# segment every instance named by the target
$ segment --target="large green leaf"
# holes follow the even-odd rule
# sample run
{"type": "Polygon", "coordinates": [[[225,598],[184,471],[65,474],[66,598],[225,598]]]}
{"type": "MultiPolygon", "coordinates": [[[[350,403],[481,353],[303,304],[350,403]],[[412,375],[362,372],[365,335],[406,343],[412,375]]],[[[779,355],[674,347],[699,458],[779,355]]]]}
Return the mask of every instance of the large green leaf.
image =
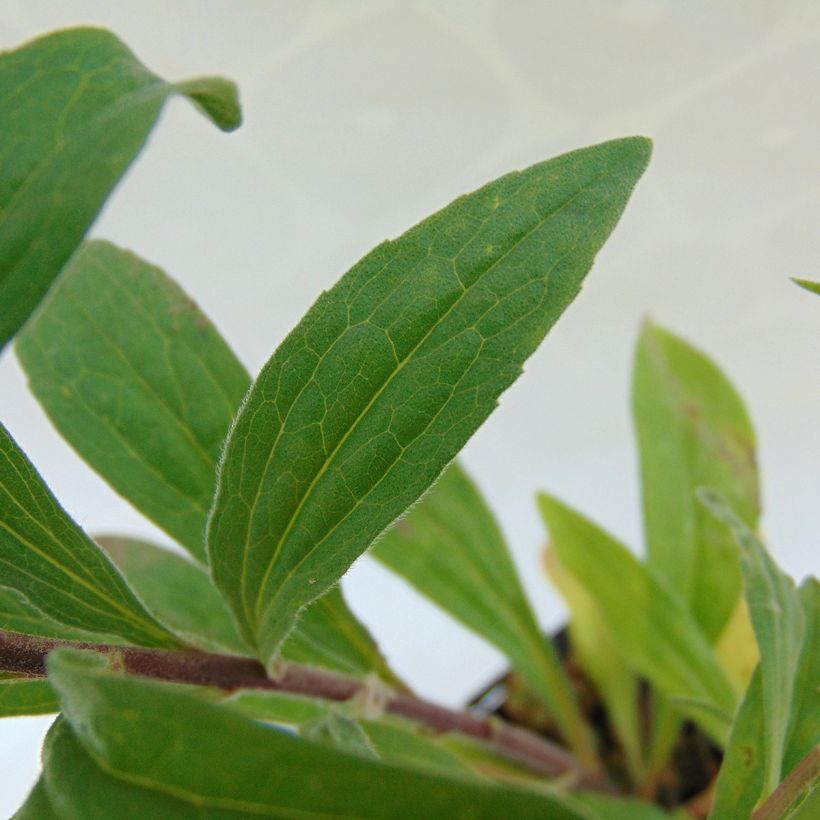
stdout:
{"type": "Polygon", "coordinates": [[[47,680],[40,678],[0,678],[0,717],[47,714],[57,712],[59,708],[56,696],[47,680]]]}
{"type": "MultiPolygon", "coordinates": [[[[155,545],[139,540],[115,536],[103,536],[96,539],[120,569],[131,586],[154,614],[192,644],[217,652],[226,651],[247,654],[247,649],[238,634],[229,610],[205,571],[190,561],[155,545]]],[[[287,660],[327,668],[350,675],[361,676],[374,672],[389,683],[403,685],[387,665],[372,637],[347,606],[340,589],[336,588],[308,608],[283,648],[283,657],[287,660]]]]}
{"type": "Polygon", "coordinates": [[[498,396],[518,377],[524,362],[578,292],[596,254],[618,220],[649,158],[650,142],[632,137],[577,151],[502,178],[458,200],[397,239],[379,245],[318,300],[265,366],[233,426],[220,471],[220,484],[209,527],[209,553],[215,581],[229,601],[248,640],[258,647],[260,657],[270,665],[303,606],[324,594],[371,543],[429,487],[498,403],[498,396]]]}
{"type": "Polygon", "coordinates": [[[180,643],[149,614],[105,555],[85,534],[60,506],[39,475],[11,437],[4,426],[0,423],[0,587],[9,587],[36,603],[36,607],[46,615],[68,626],[103,633],[112,633],[132,642],[148,646],[176,646],[180,643]]]}
{"type": "Polygon", "coordinates": [[[21,326],[85,234],[114,186],[143,146],[167,98],[177,92],[189,98],[223,130],[238,127],[240,116],[235,87],[225,79],[205,78],[171,85],[144,68],[129,49],[111,33],[96,29],[75,29],[53,33],[0,56],[0,133],[4,134],[0,161],[0,349],[21,326]]]}
{"type": "Polygon", "coordinates": [[[216,463],[230,424],[250,382],[249,376],[212,324],[193,302],[163,271],[108,243],[96,241],[82,245],[17,341],[16,350],[34,393],[59,431],[111,485],[200,559],[204,560],[205,524],[214,493],[216,463]]]}
{"type": "Polygon", "coordinates": [[[706,485],[720,489],[751,528],[755,528],[759,512],[759,491],[755,452],[755,434],[741,399],[729,381],[707,357],[670,332],[646,322],[636,351],[632,400],[640,453],[644,515],[649,561],[658,574],[684,598],[707,637],[715,641],[741,595],[742,584],[736,549],[730,533],[705,510],[695,497],[696,488],[706,485]]]}
{"type": "Polygon", "coordinates": [[[634,670],[644,676],[664,694],[680,703],[681,710],[690,713],[719,743],[724,743],[736,703],[735,695],[711,647],[683,602],[624,546],[582,516],[554,498],[541,493],[539,505],[549,531],[551,544],[563,564],[600,608],[620,651],[634,670]]]}
{"type": "Polygon", "coordinates": [[[704,505],[734,536],[739,547],[746,597],[760,652],[763,728],[763,749],[765,757],[764,798],[772,792],[780,781],[795,691],[795,684],[806,626],[806,616],[794,581],[779,569],[755,535],[732,509],[726,499],[710,488],[700,490],[698,494],[704,505]]]}
{"type": "MultiPolygon", "coordinates": [[[[230,812],[244,812],[258,816],[323,817],[417,818],[420,814],[432,818],[581,818],[568,799],[395,767],[324,747],[259,724],[163,684],[110,673],[102,658],[62,649],[49,657],[49,675],[60,696],[63,712],[78,740],[99,768],[116,779],[199,808],[199,816],[230,817],[230,812]]],[[[117,817],[128,817],[137,797],[122,793],[119,804],[102,795],[117,817]]],[[[50,800],[57,806],[59,786],[47,780],[50,800]]]]}
{"type": "Polygon", "coordinates": [[[594,745],[552,644],[544,638],[525,596],[500,529],[476,486],[458,464],[453,464],[444,473],[432,490],[410,513],[387,532],[374,548],[373,555],[466,626],[487,639],[504,653],[550,707],[572,748],[586,764],[595,766],[596,756],[594,745]]]}

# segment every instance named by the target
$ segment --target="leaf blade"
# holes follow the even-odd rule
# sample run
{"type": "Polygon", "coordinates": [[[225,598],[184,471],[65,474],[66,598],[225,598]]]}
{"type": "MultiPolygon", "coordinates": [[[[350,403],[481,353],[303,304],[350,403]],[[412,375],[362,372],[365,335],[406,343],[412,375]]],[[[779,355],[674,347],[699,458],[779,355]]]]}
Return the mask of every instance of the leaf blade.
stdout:
{"type": "Polygon", "coordinates": [[[158,623],[145,609],[107,558],[64,511],[4,426],[0,423],[0,585],[14,589],[24,597],[36,601],[38,609],[48,616],[68,626],[120,636],[129,641],[148,646],[172,647],[181,645],[179,640],[158,623]]]}
{"type": "Polygon", "coordinates": [[[393,242],[378,246],[318,301],[265,366],[233,428],[220,471],[220,488],[208,527],[209,552],[216,582],[231,603],[245,634],[270,665],[300,609],[331,586],[380,533],[430,486],[496,404],[497,397],[517,377],[524,362],[576,293],[597,251],[615,224],[648,160],[649,141],[635,138],[582,150],[503,178],[454,203],[393,242]],[[250,453],[244,444],[250,439],[261,445],[250,453]]]}
{"type": "Polygon", "coordinates": [[[38,678],[18,677],[20,678],[0,678],[0,718],[9,717],[43,715],[57,712],[59,708],[58,700],[47,680],[38,678]]]}
{"type": "Polygon", "coordinates": [[[598,763],[593,741],[584,722],[570,685],[551,642],[545,639],[526,598],[502,534],[495,519],[475,484],[457,462],[447,468],[429,494],[375,544],[372,555],[463,624],[483,637],[502,651],[552,710],[572,748],[585,764],[594,767],[598,763]]]}
{"type": "Polygon", "coordinates": [[[0,180],[0,349],[24,322],[93,222],[108,195],[143,146],[167,98],[176,93],[188,96],[221,128],[229,130],[240,124],[235,88],[226,82],[202,80],[177,86],[163,81],[144,67],[124,44],[106,30],[85,28],[56,32],[0,55],[0,130],[10,136],[8,151],[13,151],[13,162],[2,162],[0,180]]]}
{"type": "Polygon", "coordinates": [[[216,481],[216,466],[227,431],[250,383],[250,377],[215,328],[195,304],[162,270],[107,242],[93,241],[82,245],[16,342],[16,352],[29,380],[29,386],[65,440],[121,494],[201,560],[205,559],[204,531],[216,481]]]}

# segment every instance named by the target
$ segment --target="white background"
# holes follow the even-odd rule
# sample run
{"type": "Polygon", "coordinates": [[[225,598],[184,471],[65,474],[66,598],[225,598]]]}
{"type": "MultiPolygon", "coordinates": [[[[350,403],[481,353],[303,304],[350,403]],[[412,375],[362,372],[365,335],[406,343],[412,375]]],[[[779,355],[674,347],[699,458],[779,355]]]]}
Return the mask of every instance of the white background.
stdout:
{"type": "MultiPolygon", "coordinates": [[[[575,0],[571,3],[516,0],[365,2],[127,0],[7,1],[0,4],[0,46],[7,47],[57,27],[95,22],[115,30],[154,71],[170,79],[221,72],[239,82],[247,121],[234,135],[221,135],[181,100],[170,103],[144,155],[136,162],[92,231],[133,249],[170,272],[212,317],[253,373],[317,296],[378,241],[398,233],[461,193],[501,174],[581,145],[640,132],[656,139],[652,166],[581,294],[463,456],[501,520],[545,628],[561,622],[561,606],[540,575],[539,552],[544,536],[531,499],[539,487],[573,502],[640,551],[639,495],[628,400],[632,350],[642,316],[649,315],[709,351],[739,385],[758,428],[766,507],[764,528],[774,555],[798,577],[817,569],[820,534],[820,300],[791,285],[788,276],[820,277],[820,5],[816,0],[575,0]]],[[[344,583],[353,605],[377,635],[395,668],[424,694],[457,704],[503,666],[500,657],[365,559],[344,583]]],[[[11,351],[0,360],[0,413],[70,513],[88,529],[161,536],[62,444],[30,395],[11,351]]],[[[34,779],[44,719],[11,719],[0,722],[0,816],[12,812],[34,779]]]]}

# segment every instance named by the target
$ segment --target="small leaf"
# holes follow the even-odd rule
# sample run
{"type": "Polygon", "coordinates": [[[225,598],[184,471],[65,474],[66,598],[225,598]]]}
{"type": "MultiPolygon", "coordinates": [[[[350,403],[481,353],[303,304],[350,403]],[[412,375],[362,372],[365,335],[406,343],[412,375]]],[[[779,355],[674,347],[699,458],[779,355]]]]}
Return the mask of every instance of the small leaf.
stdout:
{"type": "Polygon", "coordinates": [[[562,595],[570,611],[570,628],[571,644],[582,668],[595,685],[606,708],[607,716],[615,735],[622,746],[633,783],[640,783],[643,776],[643,741],[639,705],[639,681],[618,648],[604,614],[582,584],[566,569],[553,548],[546,553],[546,565],[550,578],[562,595]]]}
{"type": "Polygon", "coordinates": [[[793,278],[793,282],[799,286],[812,293],[820,295],[820,282],[805,279],[793,278]]]}
{"type": "Polygon", "coordinates": [[[89,229],[110,192],[142,148],[167,98],[177,93],[190,97],[222,130],[238,127],[240,118],[235,86],[225,80],[206,78],[177,85],[165,82],[145,68],[124,44],[106,30],[83,28],[56,32],[0,55],[0,132],[5,136],[0,165],[0,349],[24,322],[89,229]]]}
{"type": "Polygon", "coordinates": [[[742,584],[736,549],[730,534],[698,503],[694,493],[699,486],[710,485],[723,492],[750,527],[755,528],[760,509],[754,431],[741,399],[730,382],[707,357],[676,336],[652,323],[645,323],[636,354],[633,385],[633,409],[639,444],[644,514],[649,563],[668,585],[684,598],[707,637],[713,642],[720,634],[741,595],[742,584]]]}
{"type": "Polygon", "coordinates": [[[59,705],[56,696],[47,680],[40,678],[21,677],[19,678],[0,678],[0,718],[4,717],[40,715],[59,712],[59,705]]]}
{"type": "Polygon", "coordinates": [[[772,792],[780,781],[786,742],[793,702],[795,682],[805,630],[806,619],[801,601],[792,579],[779,569],[757,538],[719,493],[710,489],[701,489],[698,494],[705,507],[733,533],[739,547],[747,601],[760,652],[763,723],[763,747],[766,757],[763,799],[772,792]]]}
{"type": "Polygon", "coordinates": [[[402,576],[421,592],[466,626],[488,640],[505,654],[550,708],[574,751],[589,765],[595,766],[597,758],[593,742],[552,644],[544,638],[525,596],[501,531],[477,488],[460,466],[455,464],[448,468],[428,495],[403,519],[387,532],[373,550],[374,557],[402,576]]]}
{"type": "Polygon", "coordinates": [[[357,721],[341,714],[339,710],[334,708],[328,708],[320,717],[312,721],[302,724],[300,731],[301,736],[309,740],[335,749],[375,760],[380,760],[380,756],[373,746],[368,735],[357,721]]]}
{"type": "Polygon", "coordinates": [[[621,653],[636,672],[644,676],[669,698],[677,698],[709,706],[713,712],[698,707],[696,721],[720,743],[725,743],[728,726],[735,709],[735,695],[709,644],[683,602],[620,543],[576,512],[550,496],[540,494],[539,505],[551,537],[551,543],[563,564],[601,609],[621,653]]]}
{"type": "MultiPolygon", "coordinates": [[[[232,816],[227,810],[258,815],[418,818],[420,810],[426,818],[448,820],[511,817],[584,818],[584,814],[574,809],[571,799],[399,768],[323,747],[257,723],[161,683],[111,673],[101,657],[63,649],[49,655],[49,676],[60,697],[63,713],[84,749],[100,768],[115,780],[137,782],[152,794],[174,794],[174,798],[212,816],[232,816]]],[[[123,793],[117,817],[129,817],[137,796],[123,793]]],[[[56,790],[49,779],[49,797],[56,802],[56,790]]],[[[178,814],[158,813],[153,816],[173,818],[178,814]]]]}
{"type": "Polygon", "coordinates": [[[147,646],[174,647],[181,643],[148,613],[104,554],[83,532],[59,505],[38,474],[1,423],[0,425],[0,587],[9,587],[36,603],[39,610],[61,623],[86,630],[118,635],[129,641],[147,646]]]}
{"type": "Polygon", "coordinates": [[[650,142],[632,137],[577,151],[504,177],[458,200],[394,241],[383,243],[352,268],[330,292],[324,293],[264,367],[232,429],[220,471],[219,489],[207,532],[214,579],[234,611],[244,634],[270,666],[302,608],[332,587],[374,540],[427,490],[498,403],[498,397],[518,377],[524,363],[579,290],[595,256],[617,222],[649,158],[650,142]]]}
{"type": "Polygon", "coordinates": [[[194,303],[166,274],[130,253],[103,241],[85,243],[76,253],[38,311],[17,340],[16,350],[33,392],[63,437],[116,489],[198,558],[204,561],[204,530],[215,487],[216,463],[233,417],[250,383],[249,376],[214,327],[194,303]]]}
{"type": "Polygon", "coordinates": [[[794,686],[789,736],[784,753],[782,774],[783,778],[820,743],[820,583],[814,576],[806,579],[800,589],[800,597],[805,617],[805,631],[794,686]]]}

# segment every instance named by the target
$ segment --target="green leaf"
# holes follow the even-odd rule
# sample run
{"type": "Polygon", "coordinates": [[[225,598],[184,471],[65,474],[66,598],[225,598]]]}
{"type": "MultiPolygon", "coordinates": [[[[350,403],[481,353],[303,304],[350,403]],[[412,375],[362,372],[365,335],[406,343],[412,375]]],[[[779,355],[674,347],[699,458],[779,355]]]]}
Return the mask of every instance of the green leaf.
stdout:
{"type": "Polygon", "coordinates": [[[10,587],[34,602],[40,611],[61,623],[86,630],[118,635],[129,641],[147,646],[171,647],[179,645],[179,641],[159,624],[144,608],[106,556],[85,534],[60,506],[39,475],[11,437],[4,426],[0,423],[0,587],[10,587]]]}
{"type": "Polygon", "coordinates": [[[792,579],[779,569],[757,538],[719,493],[711,489],[701,489],[698,494],[705,507],[733,533],[739,547],[746,597],[760,652],[763,724],[763,748],[766,759],[763,798],[768,796],[780,781],[793,701],[795,682],[805,630],[806,619],[801,601],[792,579]]]}
{"type": "Polygon", "coordinates": [[[236,691],[220,702],[227,707],[245,716],[253,719],[286,726],[297,727],[320,718],[330,706],[330,702],[311,697],[294,695],[282,692],[254,689],[236,691]]]}
{"type": "Polygon", "coordinates": [[[353,562],[400,515],[426,491],[497,404],[499,395],[519,376],[523,364],[578,292],[597,252],[613,228],[649,158],[650,142],[632,137],[577,151],[504,177],[456,201],[394,241],[383,243],[352,268],[331,291],[323,294],[264,367],[232,429],[220,471],[220,483],[207,534],[214,579],[235,612],[244,634],[270,666],[302,608],[336,583],[353,562]]]}
{"type": "Polygon", "coordinates": [[[621,797],[616,798],[594,793],[584,793],[576,796],[576,800],[594,813],[590,816],[596,820],[669,820],[669,815],[657,807],[638,800],[621,797]]]}
{"type": "Polygon", "coordinates": [[[604,614],[585,588],[563,564],[554,549],[548,549],[546,557],[546,565],[551,579],[565,600],[570,611],[570,628],[571,644],[582,668],[595,685],[606,708],[607,716],[615,735],[623,749],[630,775],[634,783],[640,783],[644,775],[643,754],[643,734],[639,709],[639,681],[620,651],[604,614]]]}
{"type": "MultiPolygon", "coordinates": [[[[241,716],[160,683],[112,674],[101,657],[64,649],[49,656],[49,675],[59,694],[64,715],[84,748],[99,768],[118,780],[137,784],[155,794],[171,795],[213,817],[231,816],[227,810],[265,816],[320,816],[418,818],[420,807],[427,818],[467,818],[528,817],[583,818],[568,799],[404,769],[333,750],[247,720],[241,716]]],[[[117,817],[128,817],[135,798],[123,794],[117,817]]],[[[49,794],[53,802],[56,797],[49,782],[49,794]]]]}
{"type": "Polygon", "coordinates": [[[302,724],[300,731],[301,736],[313,742],[319,743],[336,749],[370,759],[377,760],[381,757],[372,744],[368,735],[364,730],[359,722],[341,713],[339,709],[330,707],[315,720],[302,724]]]}
{"type": "Polygon", "coordinates": [[[118,491],[201,560],[205,559],[204,530],[215,487],[216,463],[233,417],[250,383],[249,376],[214,327],[194,303],[166,274],[130,253],[108,243],[95,241],[82,245],[16,342],[17,353],[34,393],[63,437],[118,491]]]}
{"type": "MultiPolygon", "coordinates": [[[[67,626],[47,616],[35,607],[22,595],[14,589],[0,587],[0,629],[32,635],[61,639],[93,641],[100,640],[100,635],[77,628],[67,626]]],[[[113,643],[122,642],[115,636],[106,636],[106,642],[113,643]]]]}
{"type": "Polygon", "coordinates": [[[13,816],[11,820],[59,820],[58,816],[54,810],[47,795],[44,778],[41,776],[30,793],[24,804],[13,816]]]}
{"type": "Polygon", "coordinates": [[[211,651],[224,652],[247,653],[247,649],[239,637],[231,616],[218,592],[203,569],[185,558],[148,542],[121,536],[99,536],[94,539],[105,551],[149,610],[189,643],[211,651]]]}
{"type": "Polygon", "coordinates": [[[787,776],[801,760],[805,758],[814,747],[820,744],[820,582],[815,578],[811,577],[806,579],[800,589],[800,597],[805,617],[805,632],[795,679],[792,710],[788,740],[784,751],[782,777],[787,776]]]}
{"type": "Polygon", "coordinates": [[[143,146],[167,98],[177,93],[190,98],[221,128],[227,131],[240,125],[240,114],[235,87],[226,80],[207,78],[176,85],[164,81],[146,69],[123,43],[108,31],[86,28],[57,32],[0,55],[0,131],[4,138],[0,166],[0,349],[26,320],[94,221],[106,198],[143,146]]]}
{"type": "Polygon", "coordinates": [[[645,528],[649,561],[656,572],[684,598],[710,642],[716,640],[740,597],[742,584],[736,549],[731,534],[698,503],[694,491],[701,486],[711,486],[723,493],[750,527],[755,528],[760,510],[754,432],[742,400],[726,377],[706,356],[666,330],[647,322],[644,326],[635,359],[632,402],[639,444],[645,528]]]}
{"type": "Polygon", "coordinates": [[[619,650],[636,672],[644,676],[669,698],[681,701],[681,709],[689,713],[696,711],[694,719],[721,744],[725,743],[729,723],[735,711],[735,695],[709,644],[683,602],[658,578],[620,543],[576,512],[552,497],[540,494],[539,506],[549,531],[552,545],[563,564],[600,608],[609,625],[619,650]]]}
{"type": "Polygon", "coordinates": [[[466,626],[488,640],[503,652],[549,706],[573,749],[586,764],[594,766],[597,759],[593,741],[584,722],[567,678],[551,642],[545,640],[526,598],[499,527],[476,486],[458,464],[453,464],[444,473],[432,490],[409,514],[386,533],[373,550],[374,557],[402,576],[421,592],[466,626]]]}
{"type": "Polygon", "coordinates": [[[810,292],[820,295],[820,282],[813,281],[805,279],[793,278],[792,281],[799,286],[810,292]]]}
{"type": "Polygon", "coordinates": [[[59,708],[56,696],[47,680],[40,678],[22,678],[6,678],[0,679],[0,717],[7,717],[29,715],[40,715],[58,712],[59,708]]]}

